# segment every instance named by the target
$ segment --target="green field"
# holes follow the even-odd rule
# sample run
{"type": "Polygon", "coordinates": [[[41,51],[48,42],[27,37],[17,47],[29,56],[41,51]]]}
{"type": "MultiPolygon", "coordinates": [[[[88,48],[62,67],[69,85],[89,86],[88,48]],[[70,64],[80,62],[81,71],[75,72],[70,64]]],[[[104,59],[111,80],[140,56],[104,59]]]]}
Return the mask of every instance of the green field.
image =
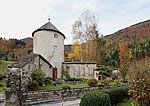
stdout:
{"type": "Polygon", "coordinates": [[[56,84],[56,86],[52,85],[41,86],[40,89],[41,90],[58,90],[62,89],[63,86],[69,86],[71,88],[80,88],[87,87],[89,86],[85,83],[79,83],[75,84],[56,84]]]}
{"type": "Polygon", "coordinates": [[[13,62],[9,61],[6,61],[0,60],[0,92],[4,92],[5,90],[6,83],[5,79],[6,69],[7,71],[7,66],[13,62]],[[4,78],[3,79],[3,77],[4,77],[4,78]]]}

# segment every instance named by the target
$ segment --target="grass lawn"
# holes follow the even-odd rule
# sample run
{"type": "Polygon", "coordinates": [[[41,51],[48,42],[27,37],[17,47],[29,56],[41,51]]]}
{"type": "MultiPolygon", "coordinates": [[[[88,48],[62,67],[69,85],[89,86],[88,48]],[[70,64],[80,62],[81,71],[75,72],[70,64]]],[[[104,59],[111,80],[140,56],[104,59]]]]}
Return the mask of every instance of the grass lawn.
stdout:
{"type": "Polygon", "coordinates": [[[56,86],[52,85],[41,86],[40,89],[41,90],[58,90],[62,89],[63,86],[68,86],[72,88],[80,88],[87,87],[89,86],[85,83],[79,83],[75,84],[56,84],[56,86]]]}
{"type": "Polygon", "coordinates": [[[117,106],[138,106],[135,100],[131,99],[128,100],[118,104],[117,106]]]}
{"type": "MultiPolygon", "coordinates": [[[[81,88],[88,87],[87,83],[84,82],[84,83],[70,84],[56,84],[56,86],[52,85],[41,86],[40,89],[41,90],[58,90],[62,89],[63,86],[69,86],[71,88],[81,88]]],[[[111,84],[116,84],[116,82],[110,82],[112,83],[108,83],[111,84]]],[[[99,82],[98,85],[103,83],[99,82]]]]}
{"type": "Polygon", "coordinates": [[[11,61],[6,61],[0,60],[0,73],[2,73],[2,74],[6,72],[7,66],[13,62],[11,61]]]}
{"type": "Polygon", "coordinates": [[[5,79],[1,80],[0,81],[0,92],[5,92],[5,89],[6,83],[5,79]]]}
{"type": "MultiPolygon", "coordinates": [[[[6,61],[0,60],[0,77],[5,75],[6,71],[8,65],[12,63],[12,61],[6,61]]],[[[0,92],[4,92],[5,90],[6,82],[4,78],[1,80],[0,81],[0,92]]]]}

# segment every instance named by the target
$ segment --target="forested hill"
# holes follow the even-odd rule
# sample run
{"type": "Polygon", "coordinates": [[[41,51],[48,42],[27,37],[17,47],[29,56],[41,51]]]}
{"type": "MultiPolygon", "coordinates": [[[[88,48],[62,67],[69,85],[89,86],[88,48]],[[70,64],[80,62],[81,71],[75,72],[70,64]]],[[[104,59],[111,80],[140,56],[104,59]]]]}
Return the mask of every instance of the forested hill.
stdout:
{"type": "MultiPolygon", "coordinates": [[[[141,57],[146,54],[150,55],[150,20],[146,20],[148,21],[141,22],[123,29],[120,30],[112,34],[108,35],[103,38],[105,38],[109,41],[107,43],[108,47],[108,49],[111,53],[111,51],[115,51],[119,52],[118,49],[119,44],[121,43],[128,42],[129,44],[130,50],[133,54],[133,56],[136,55],[136,57],[140,57],[141,54],[141,57]],[[140,53],[137,52],[141,51],[140,52],[140,53]]],[[[10,59],[17,60],[24,57],[29,54],[32,53],[33,45],[33,39],[28,37],[20,40],[16,39],[11,39],[7,40],[7,39],[0,38],[0,59],[10,59]]],[[[68,54],[72,52],[71,47],[73,45],[65,45],[65,58],[68,58],[68,54]]]]}
{"type": "Polygon", "coordinates": [[[139,40],[141,40],[146,39],[150,37],[150,20],[146,20],[148,21],[144,21],[133,25],[126,28],[120,30],[112,34],[105,36],[109,39],[109,43],[110,42],[112,47],[115,47],[118,43],[127,41],[129,42],[133,42],[133,40],[135,44],[135,42],[139,42],[139,40]]]}

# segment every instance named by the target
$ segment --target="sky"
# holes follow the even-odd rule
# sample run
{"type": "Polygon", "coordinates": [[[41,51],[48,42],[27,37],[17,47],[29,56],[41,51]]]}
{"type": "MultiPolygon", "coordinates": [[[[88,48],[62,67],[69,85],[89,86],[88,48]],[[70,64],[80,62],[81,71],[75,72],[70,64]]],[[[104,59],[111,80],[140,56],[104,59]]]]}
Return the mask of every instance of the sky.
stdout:
{"type": "Polygon", "coordinates": [[[50,22],[60,30],[65,35],[67,39],[65,39],[65,44],[72,44],[72,27],[73,23],[81,17],[82,12],[86,10],[86,9],[90,9],[98,19],[98,28],[101,33],[101,34],[106,35],[111,34],[119,30],[139,22],[145,21],[150,19],[150,0],[0,0],[0,37],[7,38],[5,39],[14,38],[20,39],[28,37],[32,37],[32,32],[34,31],[43,25],[48,22],[48,17],[50,17],[50,22]]]}

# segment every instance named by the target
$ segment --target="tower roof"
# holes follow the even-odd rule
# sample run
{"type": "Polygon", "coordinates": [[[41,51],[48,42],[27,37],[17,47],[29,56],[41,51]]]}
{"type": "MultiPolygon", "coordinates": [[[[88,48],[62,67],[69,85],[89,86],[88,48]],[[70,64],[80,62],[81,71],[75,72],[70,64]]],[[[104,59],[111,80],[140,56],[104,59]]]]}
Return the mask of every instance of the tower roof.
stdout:
{"type": "Polygon", "coordinates": [[[33,32],[32,35],[33,37],[34,35],[34,33],[38,31],[45,30],[55,31],[55,32],[59,33],[65,38],[66,38],[64,34],[61,32],[49,21],[50,22],[48,22],[42,26],[38,29],[33,32]]]}

